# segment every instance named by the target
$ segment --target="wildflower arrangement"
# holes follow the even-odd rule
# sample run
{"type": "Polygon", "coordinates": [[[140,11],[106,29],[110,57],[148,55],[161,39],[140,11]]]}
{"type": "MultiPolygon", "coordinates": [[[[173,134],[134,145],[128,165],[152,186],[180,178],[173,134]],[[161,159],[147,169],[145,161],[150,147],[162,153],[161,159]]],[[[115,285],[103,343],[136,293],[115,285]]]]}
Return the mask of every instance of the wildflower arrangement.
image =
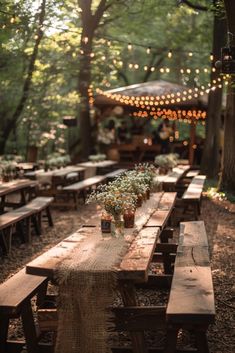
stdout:
{"type": "Polygon", "coordinates": [[[146,164],[138,165],[134,170],[128,171],[117,178],[112,182],[107,185],[102,185],[97,188],[97,190],[92,192],[88,198],[86,202],[89,203],[95,202],[101,206],[108,214],[112,215],[115,220],[122,215],[128,210],[131,211],[135,211],[137,205],[138,197],[141,195],[146,195],[146,193],[150,188],[152,184],[155,173],[155,168],[146,164]]]}
{"type": "Polygon", "coordinates": [[[108,214],[112,215],[114,219],[118,219],[122,216],[126,209],[135,209],[136,205],[136,197],[134,194],[127,192],[122,192],[122,190],[117,187],[113,182],[108,185],[102,185],[97,188],[97,190],[92,192],[87,199],[86,203],[91,203],[95,202],[103,208],[108,214]]]}
{"type": "Polygon", "coordinates": [[[106,155],[104,154],[98,154],[94,155],[90,155],[88,158],[89,160],[93,162],[97,162],[104,161],[106,159],[106,155]]]}
{"type": "Polygon", "coordinates": [[[171,154],[165,154],[156,156],[154,162],[156,166],[168,169],[170,169],[176,166],[178,162],[179,155],[174,153],[169,153],[171,154]]]}
{"type": "Polygon", "coordinates": [[[157,171],[154,165],[147,163],[142,163],[144,164],[139,164],[135,166],[135,170],[142,179],[146,185],[147,185],[149,190],[152,188],[154,180],[154,178],[157,174],[157,171]]]}
{"type": "Polygon", "coordinates": [[[71,160],[69,155],[62,155],[55,153],[56,154],[51,154],[45,162],[45,169],[52,168],[52,169],[55,168],[66,166],[71,160]]]}
{"type": "Polygon", "coordinates": [[[0,166],[0,171],[2,178],[4,181],[8,181],[14,177],[16,175],[17,163],[13,161],[6,161],[2,160],[0,166]]]}

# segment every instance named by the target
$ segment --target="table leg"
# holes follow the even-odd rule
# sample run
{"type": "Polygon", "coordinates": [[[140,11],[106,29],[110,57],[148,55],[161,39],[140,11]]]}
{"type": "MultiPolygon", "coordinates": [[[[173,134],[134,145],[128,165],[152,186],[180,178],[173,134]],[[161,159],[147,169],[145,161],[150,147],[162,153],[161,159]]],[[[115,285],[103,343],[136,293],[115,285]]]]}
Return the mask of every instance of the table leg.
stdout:
{"type": "Polygon", "coordinates": [[[1,197],[0,206],[0,214],[3,214],[4,213],[5,201],[5,197],[6,199],[5,195],[1,197]]]}
{"type": "MultiPolygon", "coordinates": [[[[128,281],[120,281],[120,285],[119,285],[122,298],[124,306],[138,306],[137,301],[134,284],[132,282],[128,281]]],[[[144,333],[142,332],[131,332],[130,334],[132,342],[133,348],[133,352],[136,353],[147,353],[147,348],[144,337],[144,333]]]]}

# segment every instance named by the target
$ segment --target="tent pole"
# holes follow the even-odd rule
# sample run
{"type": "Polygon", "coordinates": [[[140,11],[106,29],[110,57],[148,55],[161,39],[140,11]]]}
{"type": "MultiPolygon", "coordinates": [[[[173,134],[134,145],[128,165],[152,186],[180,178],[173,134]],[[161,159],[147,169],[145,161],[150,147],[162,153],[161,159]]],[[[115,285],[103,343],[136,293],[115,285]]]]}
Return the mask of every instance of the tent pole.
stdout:
{"type": "Polygon", "coordinates": [[[195,122],[191,122],[190,127],[190,133],[189,150],[189,165],[193,165],[194,158],[194,154],[195,150],[194,151],[193,145],[195,144],[196,128],[196,124],[193,123],[195,122]]]}

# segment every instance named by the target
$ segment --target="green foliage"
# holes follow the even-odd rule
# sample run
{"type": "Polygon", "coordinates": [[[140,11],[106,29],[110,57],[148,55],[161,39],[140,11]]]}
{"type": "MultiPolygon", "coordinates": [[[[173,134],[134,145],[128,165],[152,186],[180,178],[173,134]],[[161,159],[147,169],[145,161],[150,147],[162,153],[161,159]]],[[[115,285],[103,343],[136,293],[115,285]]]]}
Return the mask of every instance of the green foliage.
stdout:
{"type": "MultiPolygon", "coordinates": [[[[199,13],[185,6],[177,7],[175,0],[162,1],[158,0],[139,0],[117,1],[107,0],[107,4],[113,4],[105,12],[100,25],[95,33],[93,47],[94,57],[92,61],[92,79],[94,87],[106,88],[162,78],[171,81],[179,82],[185,84],[202,84],[209,80],[208,74],[201,73],[195,82],[193,74],[182,75],[174,68],[179,67],[189,67],[193,69],[210,65],[208,55],[211,50],[212,26],[213,16],[212,12],[204,13],[199,13]],[[143,69],[144,65],[157,65],[171,68],[169,74],[160,73],[158,69],[147,76],[143,69]],[[140,65],[138,70],[128,68],[131,62],[140,65]],[[173,54],[171,60],[166,56],[170,48],[173,54]],[[145,53],[147,45],[152,47],[150,54],[145,53]],[[187,55],[190,50],[196,51],[192,58],[187,55]],[[128,50],[127,45],[130,41],[133,45],[133,50],[128,50]],[[111,46],[107,44],[111,37],[111,46]],[[117,37],[118,41],[112,40],[117,37]]],[[[78,75],[80,67],[81,13],[77,0],[58,1],[54,0],[48,0],[46,4],[46,21],[43,27],[44,36],[40,45],[29,97],[20,119],[12,129],[11,137],[7,145],[7,152],[12,153],[17,149],[21,154],[26,154],[27,147],[36,143],[40,148],[40,154],[42,158],[48,153],[62,149],[67,151],[68,145],[67,140],[69,133],[59,128],[56,134],[51,133],[61,125],[63,117],[67,115],[76,116],[80,101],[78,90],[78,75]]],[[[32,0],[10,0],[1,5],[0,20],[0,82],[1,86],[0,95],[0,142],[4,139],[3,132],[7,122],[13,115],[21,96],[27,70],[35,41],[35,33],[38,21],[39,3],[32,0]]],[[[97,9],[100,1],[92,1],[92,12],[97,9]]],[[[77,133],[74,133],[74,141],[77,141],[77,133]]]]}

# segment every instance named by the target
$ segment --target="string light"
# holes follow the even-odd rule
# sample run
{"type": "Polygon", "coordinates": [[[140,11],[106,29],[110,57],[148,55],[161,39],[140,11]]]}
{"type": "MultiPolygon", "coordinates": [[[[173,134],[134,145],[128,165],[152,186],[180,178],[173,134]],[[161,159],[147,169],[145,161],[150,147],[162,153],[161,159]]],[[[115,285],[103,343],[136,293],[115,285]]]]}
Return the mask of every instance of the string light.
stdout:
{"type": "Polygon", "coordinates": [[[129,42],[127,48],[128,46],[128,50],[132,50],[132,44],[130,43],[129,42]]]}
{"type": "Polygon", "coordinates": [[[168,58],[172,58],[172,51],[171,49],[168,53],[168,58]]]}
{"type": "Polygon", "coordinates": [[[151,47],[149,47],[146,49],[146,53],[149,54],[151,53],[151,47]]]}

